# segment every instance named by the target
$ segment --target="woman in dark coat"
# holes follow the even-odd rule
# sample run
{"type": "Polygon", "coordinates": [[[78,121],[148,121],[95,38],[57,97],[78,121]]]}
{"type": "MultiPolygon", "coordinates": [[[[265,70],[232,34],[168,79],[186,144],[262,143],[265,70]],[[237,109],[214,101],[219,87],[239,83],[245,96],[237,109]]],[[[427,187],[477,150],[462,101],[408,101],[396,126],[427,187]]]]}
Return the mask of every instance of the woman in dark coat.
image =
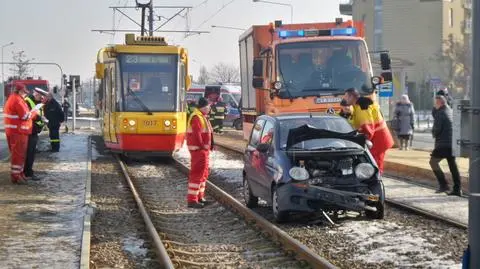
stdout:
{"type": "Polygon", "coordinates": [[[409,141],[413,134],[414,129],[414,125],[415,113],[413,104],[410,101],[408,95],[402,95],[401,99],[396,105],[394,113],[397,122],[396,131],[398,138],[400,142],[399,150],[408,150],[409,141]]]}

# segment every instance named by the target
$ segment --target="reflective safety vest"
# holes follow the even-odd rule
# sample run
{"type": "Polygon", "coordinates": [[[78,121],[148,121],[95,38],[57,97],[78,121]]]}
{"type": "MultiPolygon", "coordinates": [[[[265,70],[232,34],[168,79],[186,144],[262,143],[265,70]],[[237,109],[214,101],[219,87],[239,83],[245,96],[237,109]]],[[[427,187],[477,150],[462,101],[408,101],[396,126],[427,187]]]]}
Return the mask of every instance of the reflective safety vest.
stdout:
{"type": "Polygon", "coordinates": [[[352,126],[360,132],[364,134],[368,140],[372,142],[374,147],[381,150],[386,150],[392,147],[394,144],[393,138],[381,113],[379,105],[370,100],[365,101],[365,99],[362,99],[363,104],[358,103],[354,105],[352,115],[352,126]]]}
{"type": "MultiPolygon", "coordinates": [[[[34,122],[35,124],[38,128],[38,130],[42,130],[45,124],[41,119],[41,118],[43,115],[43,108],[39,110],[39,114],[38,115],[40,119],[39,119],[34,122]]],[[[25,100],[29,105],[31,111],[36,105],[35,103],[28,95],[25,99],[25,100]]]]}
{"type": "Polygon", "coordinates": [[[37,113],[30,113],[29,109],[27,105],[21,96],[17,93],[12,93],[5,103],[4,112],[4,126],[6,135],[16,134],[23,134],[30,135],[32,131],[32,124],[31,117],[37,115],[37,113]]]}
{"type": "Polygon", "coordinates": [[[213,131],[210,123],[201,112],[198,108],[195,108],[189,118],[187,124],[187,134],[186,136],[188,149],[192,151],[197,150],[203,149],[210,150],[212,144],[213,134],[212,136],[213,131]]]}
{"type": "Polygon", "coordinates": [[[226,111],[226,105],[222,102],[218,102],[214,105],[215,111],[214,119],[218,119],[222,120],[225,119],[226,111]]]}

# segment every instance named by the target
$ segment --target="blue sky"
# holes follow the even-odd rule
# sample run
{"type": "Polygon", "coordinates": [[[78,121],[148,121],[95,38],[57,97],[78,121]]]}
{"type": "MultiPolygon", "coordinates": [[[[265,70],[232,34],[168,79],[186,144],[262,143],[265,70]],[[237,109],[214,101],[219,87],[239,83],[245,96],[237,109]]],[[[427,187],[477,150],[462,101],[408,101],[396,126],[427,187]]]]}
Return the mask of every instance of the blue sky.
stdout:
{"type": "MultiPolygon", "coordinates": [[[[78,74],[84,79],[93,77],[97,51],[107,44],[124,42],[124,33],[118,33],[114,36],[92,32],[91,29],[112,29],[114,20],[116,29],[138,29],[139,27],[117,12],[115,16],[109,6],[135,5],[135,0],[0,0],[0,46],[12,42],[16,43],[4,49],[4,61],[11,61],[12,51],[24,50],[27,56],[41,62],[56,62],[62,66],[66,74],[78,74]]],[[[255,3],[251,0],[188,0],[168,1],[154,0],[154,5],[184,5],[193,7],[185,17],[178,17],[162,28],[166,30],[187,30],[187,18],[191,30],[200,30],[211,31],[207,34],[194,35],[184,39],[184,34],[166,34],[167,42],[186,47],[190,53],[191,74],[196,77],[201,66],[204,65],[208,68],[219,62],[223,62],[238,65],[238,36],[243,32],[236,30],[210,28],[214,25],[247,28],[254,24],[265,24],[280,18],[287,24],[290,20],[290,7],[263,3],[255,3]]],[[[338,9],[339,0],[280,0],[276,1],[293,5],[295,23],[330,21],[340,16],[338,9]]],[[[35,66],[34,75],[43,77],[59,84],[60,74],[56,67],[46,66],[35,66]]],[[[177,12],[177,9],[155,9],[155,15],[170,16],[177,12]]],[[[139,22],[140,12],[133,9],[126,12],[139,22]]],[[[10,75],[9,66],[5,66],[5,76],[10,75]]],[[[160,25],[160,21],[154,25],[160,25]]]]}

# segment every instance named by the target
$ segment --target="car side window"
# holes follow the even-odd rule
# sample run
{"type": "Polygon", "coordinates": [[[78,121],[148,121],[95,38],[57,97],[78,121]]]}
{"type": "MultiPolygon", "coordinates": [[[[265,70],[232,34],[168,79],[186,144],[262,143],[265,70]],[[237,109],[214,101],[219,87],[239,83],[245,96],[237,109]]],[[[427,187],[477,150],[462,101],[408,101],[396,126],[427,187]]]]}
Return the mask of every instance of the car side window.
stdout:
{"type": "Polygon", "coordinates": [[[256,147],[260,142],[261,135],[265,121],[266,120],[258,120],[255,124],[252,131],[249,144],[254,147],[256,147]]]}
{"type": "Polygon", "coordinates": [[[274,124],[270,121],[266,121],[265,126],[263,130],[260,142],[261,143],[271,144],[273,140],[274,132],[274,124]]]}

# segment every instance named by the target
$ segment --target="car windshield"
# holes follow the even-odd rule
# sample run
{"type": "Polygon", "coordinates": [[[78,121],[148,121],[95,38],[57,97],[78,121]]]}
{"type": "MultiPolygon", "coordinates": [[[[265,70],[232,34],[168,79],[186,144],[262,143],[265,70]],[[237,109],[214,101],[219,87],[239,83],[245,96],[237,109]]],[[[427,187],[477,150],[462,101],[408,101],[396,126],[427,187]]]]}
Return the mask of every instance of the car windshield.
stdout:
{"type": "Polygon", "coordinates": [[[241,94],[239,93],[232,93],[232,95],[236,101],[238,105],[239,101],[240,103],[241,94]]]}
{"type": "Polygon", "coordinates": [[[322,41],[290,43],[281,44],[277,46],[278,67],[278,74],[280,79],[283,83],[283,87],[278,94],[282,98],[286,98],[306,96],[312,96],[332,94],[343,92],[347,89],[353,87],[365,92],[370,92],[372,88],[371,79],[371,67],[369,63],[366,48],[363,42],[356,40],[333,40],[329,41],[322,41]]]}
{"type": "Polygon", "coordinates": [[[290,130],[304,125],[308,125],[314,128],[326,130],[341,133],[349,133],[354,130],[350,124],[344,118],[340,117],[333,117],[323,117],[301,118],[296,118],[281,120],[279,124],[280,130],[280,145],[283,150],[286,146],[288,135],[290,130]]]}
{"type": "Polygon", "coordinates": [[[145,110],[142,103],[152,112],[166,112],[175,111],[177,106],[176,98],[177,90],[177,55],[143,55],[139,54],[131,55],[127,54],[120,57],[120,65],[124,98],[124,107],[125,111],[132,111],[139,112],[145,110]]]}

